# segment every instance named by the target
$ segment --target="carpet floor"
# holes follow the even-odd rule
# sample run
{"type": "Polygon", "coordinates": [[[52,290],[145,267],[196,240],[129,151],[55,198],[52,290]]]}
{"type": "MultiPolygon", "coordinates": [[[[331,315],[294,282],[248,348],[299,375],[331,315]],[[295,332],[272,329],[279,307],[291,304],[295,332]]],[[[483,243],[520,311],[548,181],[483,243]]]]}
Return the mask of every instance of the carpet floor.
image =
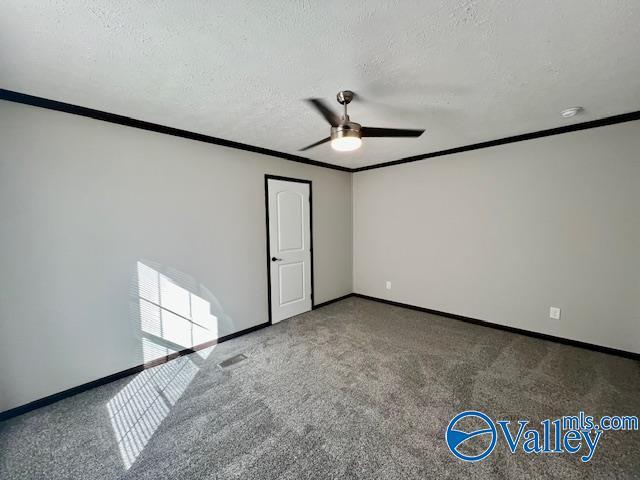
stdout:
{"type": "MultiPolygon", "coordinates": [[[[640,362],[541,340],[358,298],[349,298],[283,322],[0,423],[0,478],[5,479],[366,479],[491,478],[640,478],[640,431],[603,432],[591,462],[580,462],[580,454],[511,454],[503,437],[488,458],[474,463],[463,462],[451,454],[444,439],[448,423],[461,410],[480,410],[493,419],[528,420],[540,430],[540,420],[585,412],[592,415],[640,415],[640,362]],[[223,369],[217,363],[241,353],[248,358],[223,369]]],[[[470,450],[485,448],[471,443],[470,450]]]]}

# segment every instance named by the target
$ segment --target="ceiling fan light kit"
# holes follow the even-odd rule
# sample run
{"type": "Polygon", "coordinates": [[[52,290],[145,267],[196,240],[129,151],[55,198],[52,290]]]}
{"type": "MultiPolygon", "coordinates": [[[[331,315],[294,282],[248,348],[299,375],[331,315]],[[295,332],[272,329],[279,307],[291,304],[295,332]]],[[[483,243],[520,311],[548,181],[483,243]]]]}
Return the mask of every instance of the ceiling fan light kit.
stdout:
{"type": "Polygon", "coordinates": [[[362,145],[362,141],[360,137],[356,132],[352,131],[348,131],[344,132],[338,132],[335,137],[332,133],[331,147],[335,150],[342,152],[347,152],[357,150],[362,145]]]}
{"type": "Polygon", "coordinates": [[[347,90],[338,92],[337,96],[337,100],[344,108],[344,112],[341,116],[335,113],[323,100],[316,98],[306,99],[325,119],[331,125],[330,136],[303,148],[300,151],[306,150],[330,141],[333,149],[342,152],[347,152],[357,150],[362,144],[362,137],[419,137],[425,130],[396,129],[365,127],[350,120],[347,110],[347,105],[354,99],[354,92],[347,90]]]}

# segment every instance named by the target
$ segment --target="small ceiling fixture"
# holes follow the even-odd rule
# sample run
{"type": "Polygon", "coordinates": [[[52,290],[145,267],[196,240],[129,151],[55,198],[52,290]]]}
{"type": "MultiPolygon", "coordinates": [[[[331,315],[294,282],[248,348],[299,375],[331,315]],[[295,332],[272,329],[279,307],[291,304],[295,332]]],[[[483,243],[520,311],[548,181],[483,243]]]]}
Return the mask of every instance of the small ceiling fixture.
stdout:
{"type": "Polygon", "coordinates": [[[580,113],[584,110],[582,106],[576,106],[578,107],[573,107],[566,109],[561,112],[562,117],[566,118],[570,118],[580,113]]]}
{"type": "Polygon", "coordinates": [[[303,151],[324,143],[331,141],[331,145],[334,150],[342,152],[354,151],[360,147],[362,143],[362,137],[419,137],[425,130],[398,129],[365,127],[355,122],[351,122],[347,110],[347,105],[351,102],[354,97],[354,92],[347,90],[338,92],[337,97],[337,102],[344,106],[344,114],[340,116],[332,111],[323,100],[316,98],[306,99],[325,119],[331,125],[330,136],[303,148],[299,151],[303,151]]]}

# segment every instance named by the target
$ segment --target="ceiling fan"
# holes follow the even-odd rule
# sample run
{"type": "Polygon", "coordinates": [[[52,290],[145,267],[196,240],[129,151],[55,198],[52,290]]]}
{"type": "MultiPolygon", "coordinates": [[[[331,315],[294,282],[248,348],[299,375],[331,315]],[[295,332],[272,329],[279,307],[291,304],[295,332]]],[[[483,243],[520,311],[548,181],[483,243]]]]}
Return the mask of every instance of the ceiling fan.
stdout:
{"type": "Polygon", "coordinates": [[[347,105],[354,99],[354,92],[347,90],[338,92],[337,97],[337,102],[344,106],[344,114],[341,116],[335,113],[323,100],[316,98],[312,98],[306,99],[327,121],[331,126],[330,136],[301,149],[298,151],[304,151],[324,143],[331,141],[331,145],[334,150],[345,152],[358,149],[362,143],[361,137],[418,137],[426,130],[381,128],[367,127],[354,122],[351,122],[347,112],[347,105]]]}

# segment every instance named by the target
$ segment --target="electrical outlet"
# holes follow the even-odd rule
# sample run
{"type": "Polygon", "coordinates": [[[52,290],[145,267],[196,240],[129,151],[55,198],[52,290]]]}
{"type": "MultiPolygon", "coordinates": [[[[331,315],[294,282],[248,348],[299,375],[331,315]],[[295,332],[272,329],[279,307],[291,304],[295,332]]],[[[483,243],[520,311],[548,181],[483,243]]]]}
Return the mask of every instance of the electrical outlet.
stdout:
{"type": "Polygon", "coordinates": [[[556,320],[560,320],[561,314],[561,309],[558,307],[550,307],[549,312],[549,317],[552,319],[556,320]]]}
{"type": "Polygon", "coordinates": [[[387,290],[391,290],[391,281],[386,281],[385,286],[387,290]]]}

